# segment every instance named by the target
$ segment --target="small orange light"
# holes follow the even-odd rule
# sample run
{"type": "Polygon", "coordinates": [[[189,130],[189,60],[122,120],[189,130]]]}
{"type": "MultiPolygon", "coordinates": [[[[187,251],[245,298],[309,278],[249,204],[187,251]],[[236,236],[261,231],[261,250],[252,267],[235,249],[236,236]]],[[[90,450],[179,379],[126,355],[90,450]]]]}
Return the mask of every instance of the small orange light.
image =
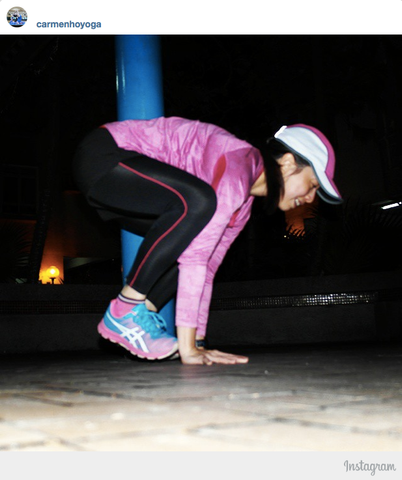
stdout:
{"type": "Polygon", "coordinates": [[[46,271],[47,276],[52,280],[52,284],[53,284],[55,279],[59,276],[59,272],[60,273],[58,268],[54,266],[50,266],[46,271]]]}

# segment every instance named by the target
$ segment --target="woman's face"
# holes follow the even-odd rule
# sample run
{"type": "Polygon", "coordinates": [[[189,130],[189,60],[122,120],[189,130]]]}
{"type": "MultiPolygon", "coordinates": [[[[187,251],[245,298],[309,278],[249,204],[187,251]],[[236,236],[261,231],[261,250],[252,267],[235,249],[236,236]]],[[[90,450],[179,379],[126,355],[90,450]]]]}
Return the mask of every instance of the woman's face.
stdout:
{"type": "Polygon", "coordinates": [[[281,168],[284,184],[284,193],[278,204],[279,209],[283,211],[288,211],[302,205],[313,202],[318,188],[319,188],[319,183],[311,166],[307,166],[301,169],[296,163],[294,157],[291,153],[286,153],[278,162],[281,168]]]}

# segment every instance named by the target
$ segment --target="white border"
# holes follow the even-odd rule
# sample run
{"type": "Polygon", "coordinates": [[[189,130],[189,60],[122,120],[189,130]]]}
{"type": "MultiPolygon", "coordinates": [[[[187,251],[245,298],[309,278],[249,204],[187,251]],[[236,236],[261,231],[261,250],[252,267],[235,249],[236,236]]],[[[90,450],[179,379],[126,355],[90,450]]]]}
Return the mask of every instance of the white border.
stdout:
{"type": "Polygon", "coordinates": [[[402,34],[402,0],[274,0],[197,0],[114,0],[113,2],[93,0],[70,0],[66,1],[42,0],[0,0],[0,34],[7,34],[100,34],[292,34],[402,34]],[[71,20],[77,22],[101,22],[102,27],[96,30],[62,29],[49,29],[37,28],[37,22],[58,22],[71,20]],[[7,11],[16,5],[24,8],[28,14],[28,23],[20,28],[13,28],[6,21],[7,11]]]}

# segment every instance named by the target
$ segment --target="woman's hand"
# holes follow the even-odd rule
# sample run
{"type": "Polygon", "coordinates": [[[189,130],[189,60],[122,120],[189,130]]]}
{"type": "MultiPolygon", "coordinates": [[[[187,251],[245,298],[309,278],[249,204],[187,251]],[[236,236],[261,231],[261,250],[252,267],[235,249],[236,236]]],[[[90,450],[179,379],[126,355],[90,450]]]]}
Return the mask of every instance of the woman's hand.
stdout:
{"type": "Polygon", "coordinates": [[[181,361],[184,364],[211,365],[215,363],[218,364],[243,364],[248,363],[249,360],[248,357],[226,353],[216,350],[207,350],[195,347],[194,349],[189,350],[184,353],[180,353],[181,361]]]}
{"type": "Polygon", "coordinates": [[[196,329],[189,327],[177,327],[177,334],[179,346],[179,352],[182,364],[186,364],[211,365],[215,363],[220,364],[243,364],[247,363],[249,359],[247,357],[221,352],[217,350],[209,350],[202,348],[197,348],[195,344],[196,340],[196,329]]]}

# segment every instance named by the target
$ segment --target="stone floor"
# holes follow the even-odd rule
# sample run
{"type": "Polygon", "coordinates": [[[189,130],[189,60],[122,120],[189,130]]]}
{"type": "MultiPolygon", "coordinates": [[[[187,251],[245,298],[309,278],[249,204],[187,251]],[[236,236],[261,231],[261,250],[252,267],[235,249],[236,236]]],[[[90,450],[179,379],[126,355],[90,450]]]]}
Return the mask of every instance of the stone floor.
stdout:
{"type": "Polygon", "coordinates": [[[184,366],[179,361],[151,362],[140,361],[113,347],[97,352],[1,357],[0,390],[0,451],[27,452],[118,452],[130,451],[183,452],[280,452],[355,451],[402,452],[402,344],[299,346],[233,349],[250,355],[250,364],[233,366],[184,366]]]}

